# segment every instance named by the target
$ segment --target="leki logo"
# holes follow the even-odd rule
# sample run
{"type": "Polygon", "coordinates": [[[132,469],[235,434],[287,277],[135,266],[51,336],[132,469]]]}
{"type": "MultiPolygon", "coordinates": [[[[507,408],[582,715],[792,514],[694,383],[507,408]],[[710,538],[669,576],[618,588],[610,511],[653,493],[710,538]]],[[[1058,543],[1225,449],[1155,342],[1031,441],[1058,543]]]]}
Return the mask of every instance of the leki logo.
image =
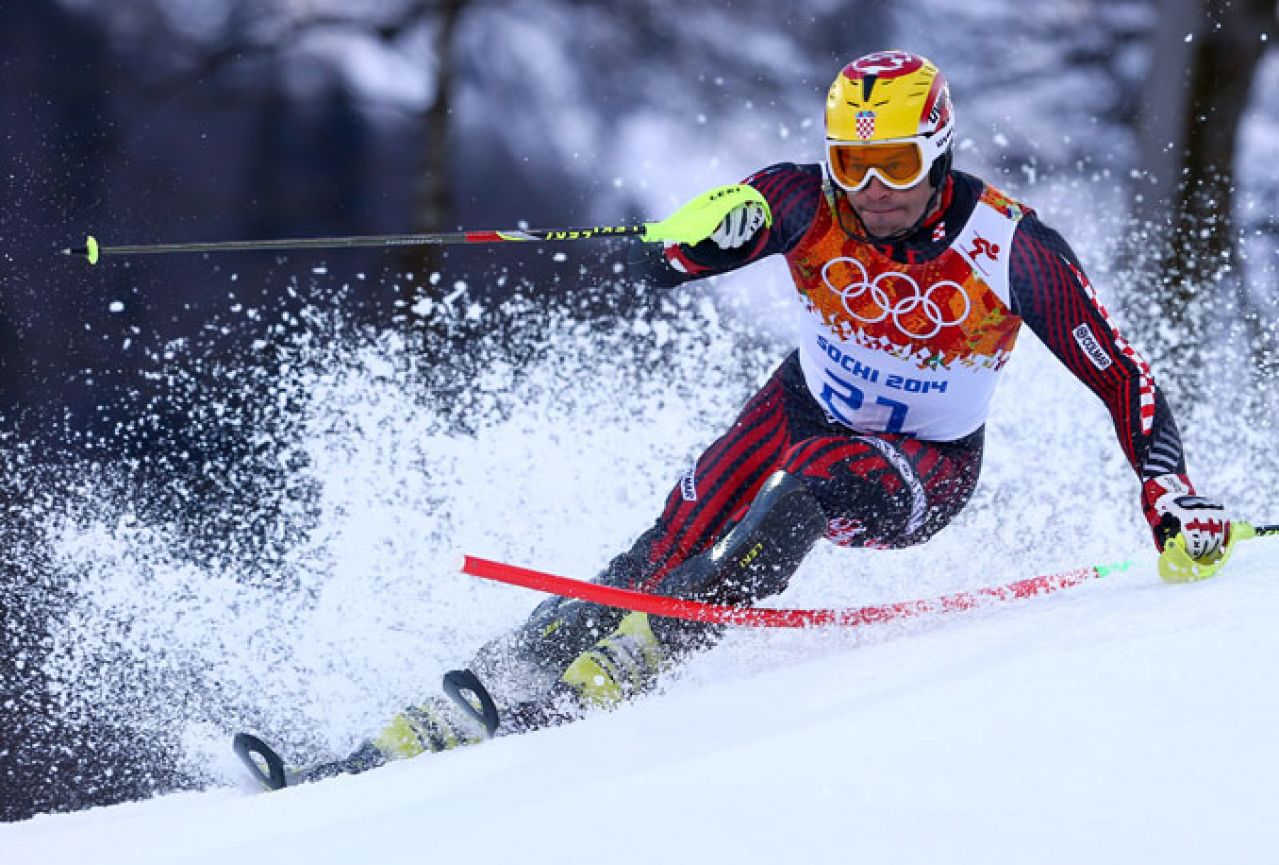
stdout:
{"type": "Polygon", "coordinates": [[[971,300],[960,284],[951,280],[941,280],[924,289],[909,274],[889,270],[871,278],[863,264],[855,258],[839,257],[825,263],[821,273],[824,284],[840,298],[844,309],[853,319],[866,324],[874,324],[890,318],[901,333],[914,340],[927,340],[937,335],[943,328],[957,326],[966,320],[972,309],[971,300]],[[962,299],[962,311],[956,312],[952,309],[955,299],[962,299]]]}

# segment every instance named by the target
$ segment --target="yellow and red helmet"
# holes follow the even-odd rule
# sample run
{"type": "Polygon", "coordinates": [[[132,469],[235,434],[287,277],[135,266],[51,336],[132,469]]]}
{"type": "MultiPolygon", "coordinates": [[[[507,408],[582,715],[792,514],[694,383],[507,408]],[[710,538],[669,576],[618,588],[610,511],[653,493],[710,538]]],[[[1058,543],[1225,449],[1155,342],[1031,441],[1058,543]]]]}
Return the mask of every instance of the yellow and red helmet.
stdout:
{"type": "Polygon", "coordinates": [[[954,118],[947,80],[934,63],[923,57],[897,49],[869,54],[852,61],[842,69],[828,91],[826,113],[827,166],[833,181],[852,192],[865,187],[873,174],[892,188],[911,188],[925,178],[943,156],[949,156],[954,134],[954,118]]]}

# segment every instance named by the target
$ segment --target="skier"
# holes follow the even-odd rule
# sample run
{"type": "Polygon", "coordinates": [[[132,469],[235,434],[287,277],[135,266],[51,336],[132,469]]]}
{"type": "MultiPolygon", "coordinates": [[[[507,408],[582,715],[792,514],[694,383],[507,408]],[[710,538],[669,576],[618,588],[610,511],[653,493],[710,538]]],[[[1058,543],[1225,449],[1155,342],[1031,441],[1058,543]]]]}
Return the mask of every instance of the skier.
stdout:
{"type": "MultiPolygon", "coordinates": [[[[1179,534],[1190,556],[1207,561],[1222,551],[1231,526],[1220,503],[1198,495],[1188,476],[1175,420],[1146,363],[1119,334],[1068,244],[1029,208],[952,165],[955,127],[947,80],[925,57],[896,50],[865,55],[841,69],[826,98],[826,157],[822,164],[777,164],[744,181],[754,194],[726,200],[723,221],[701,242],[679,245],[636,244],[632,262],[645,280],[666,287],[729,271],[776,253],[788,262],[804,324],[800,344],[672,490],[656,523],[596,579],[605,584],[724,604],[749,604],[780,591],[813,545],[823,537],[843,546],[897,548],[923,543],[948,524],[968,501],[978,478],[991,396],[1023,323],[1107,406],[1124,453],[1140,480],[1140,502],[1159,549],[1179,534]]],[[[612,705],[648,688],[662,670],[716,638],[716,628],[554,597],[539,605],[521,628],[485,647],[445,686],[464,699],[433,698],[398,715],[382,733],[345,760],[315,768],[300,778],[322,777],[572,718],[585,707],[612,705]]]]}

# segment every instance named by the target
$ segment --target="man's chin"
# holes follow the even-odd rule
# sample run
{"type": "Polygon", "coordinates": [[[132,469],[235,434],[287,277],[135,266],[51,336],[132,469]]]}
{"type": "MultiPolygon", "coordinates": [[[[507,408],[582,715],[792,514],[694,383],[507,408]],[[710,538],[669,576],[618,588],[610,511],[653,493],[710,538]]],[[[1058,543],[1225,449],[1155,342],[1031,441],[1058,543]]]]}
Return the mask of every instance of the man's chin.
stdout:
{"type": "Polygon", "coordinates": [[[899,220],[895,220],[882,222],[876,222],[868,221],[863,217],[862,221],[865,228],[872,237],[879,238],[892,238],[906,231],[911,226],[902,224],[899,220]]]}

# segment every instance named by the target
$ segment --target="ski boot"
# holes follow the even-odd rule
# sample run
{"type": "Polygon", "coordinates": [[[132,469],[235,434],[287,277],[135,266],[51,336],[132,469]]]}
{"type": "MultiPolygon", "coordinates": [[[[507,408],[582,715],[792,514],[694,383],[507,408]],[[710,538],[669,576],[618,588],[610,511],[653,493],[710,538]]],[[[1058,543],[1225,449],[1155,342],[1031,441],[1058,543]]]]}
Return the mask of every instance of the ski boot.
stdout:
{"type": "Polygon", "coordinates": [[[560,681],[575,697],[580,706],[587,709],[613,708],[628,698],[651,690],[661,672],[666,666],[667,652],[654,633],[646,613],[632,612],[623,617],[617,628],[577,657],[562,674],[560,681]]]}

